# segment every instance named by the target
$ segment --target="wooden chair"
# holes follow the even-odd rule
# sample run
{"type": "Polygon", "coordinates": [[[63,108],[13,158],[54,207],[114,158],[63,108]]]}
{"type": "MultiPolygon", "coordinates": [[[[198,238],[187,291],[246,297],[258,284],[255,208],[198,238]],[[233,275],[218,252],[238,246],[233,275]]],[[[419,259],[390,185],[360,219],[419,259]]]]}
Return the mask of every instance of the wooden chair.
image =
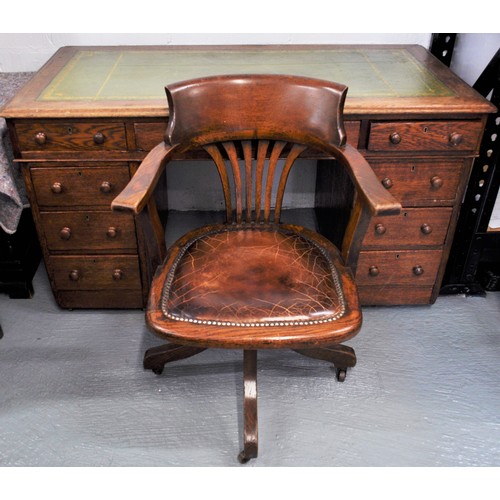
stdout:
{"type": "Polygon", "coordinates": [[[227,222],[203,227],[185,234],[170,249],[153,277],[147,313],[147,323],[152,331],[169,341],[168,345],[150,349],[145,355],[144,366],[160,374],[165,363],[189,357],[209,348],[243,349],[244,354],[244,448],[238,459],[243,463],[257,456],[258,441],[257,432],[256,350],[290,348],[301,354],[334,363],[339,381],[344,381],[347,368],[356,365],[354,349],[339,344],[355,336],[361,327],[362,317],[353,276],[361,243],[371,216],[397,214],[401,208],[398,202],[383,188],[363,156],[346,142],[342,111],[348,88],[339,84],[301,77],[269,75],[235,75],[202,78],[170,85],[166,89],[170,113],[165,139],[148,154],[127,186],[112,203],[113,210],[128,210],[138,215],[152,244],[149,256],[152,262],[163,257],[163,239],[156,229],[154,206],[150,198],[164,167],[174,156],[189,150],[205,150],[215,163],[222,183],[227,222]],[[341,252],[326,238],[304,227],[279,223],[287,178],[294,161],[309,148],[320,151],[338,160],[335,168],[346,168],[357,191],[341,252]],[[272,186],[278,174],[275,200],[272,186]]]}

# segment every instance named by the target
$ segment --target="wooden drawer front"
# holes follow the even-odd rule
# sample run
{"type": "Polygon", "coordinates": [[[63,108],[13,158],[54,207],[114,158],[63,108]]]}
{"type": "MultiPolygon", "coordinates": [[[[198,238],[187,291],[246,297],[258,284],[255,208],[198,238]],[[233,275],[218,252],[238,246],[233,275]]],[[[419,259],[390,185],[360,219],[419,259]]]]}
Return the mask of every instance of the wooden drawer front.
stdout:
{"type": "Polygon", "coordinates": [[[463,162],[406,161],[394,162],[371,160],[370,164],[381,182],[404,206],[419,206],[436,204],[453,206],[463,170],[463,162]]]}
{"type": "Polygon", "coordinates": [[[143,301],[142,292],[139,290],[81,290],[77,291],[63,290],[58,290],[55,294],[57,302],[61,308],[82,309],[133,309],[146,307],[143,301]]]}
{"type": "Polygon", "coordinates": [[[399,216],[379,217],[374,217],[372,220],[363,242],[362,249],[386,248],[390,248],[414,246],[435,246],[444,244],[452,212],[452,208],[416,208],[414,209],[404,209],[399,216]]]}
{"type": "Polygon", "coordinates": [[[140,123],[135,123],[134,126],[136,145],[137,149],[145,151],[149,151],[164,140],[164,136],[167,125],[167,122],[142,122],[140,123]]]}
{"type": "Polygon", "coordinates": [[[133,216],[126,214],[109,211],[99,212],[81,212],[77,211],[65,212],[41,212],[41,222],[49,251],[70,251],[77,250],[81,253],[87,251],[135,250],[137,246],[135,232],[135,226],[133,216]]]}
{"type": "Polygon", "coordinates": [[[345,121],[344,124],[346,130],[347,138],[347,142],[354,147],[358,148],[360,129],[360,121],[345,121]]]}
{"type": "Polygon", "coordinates": [[[31,176],[39,206],[44,207],[101,206],[110,207],[112,200],[126,185],[130,179],[128,166],[102,168],[94,167],[31,168],[31,176]]]}
{"type": "Polygon", "coordinates": [[[19,147],[23,151],[40,151],[83,150],[87,151],[106,150],[112,150],[127,151],[127,145],[124,123],[98,123],[78,122],[74,123],[68,122],[31,122],[29,123],[20,123],[16,125],[19,147]]]}
{"type": "Polygon", "coordinates": [[[482,131],[482,123],[478,121],[421,121],[417,122],[372,122],[370,128],[368,150],[374,151],[473,151],[477,149],[482,131]]]}
{"type": "MultiPolygon", "coordinates": [[[[143,122],[139,123],[135,123],[134,126],[137,149],[144,151],[149,151],[164,140],[164,136],[167,124],[164,122],[143,122]]],[[[344,123],[346,131],[348,143],[356,147],[358,146],[360,130],[360,121],[347,121],[344,123]]]]}
{"type": "Polygon", "coordinates": [[[362,306],[369,305],[385,305],[389,306],[396,305],[405,305],[428,304],[431,302],[433,286],[413,286],[409,285],[383,286],[372,286],[366,285],[358,287],[358,291],[360,302],[362,306]]]}
{"type": "Polygon", "coordinates": [[[441,250],[419,250],[417,251],[361,251],[358,263],[356,278],[356,282],[361,285],[412,285],[417,286],[428,285],[432,285],[435,281],[441,259],[441,250]]]}
{"type": "Polygon", "coordinates": [[[49,267],[57,290],[108,290],[141,289],[140,275],[138,257],[125,255],[113,256],[49,256],[49,267]]]}

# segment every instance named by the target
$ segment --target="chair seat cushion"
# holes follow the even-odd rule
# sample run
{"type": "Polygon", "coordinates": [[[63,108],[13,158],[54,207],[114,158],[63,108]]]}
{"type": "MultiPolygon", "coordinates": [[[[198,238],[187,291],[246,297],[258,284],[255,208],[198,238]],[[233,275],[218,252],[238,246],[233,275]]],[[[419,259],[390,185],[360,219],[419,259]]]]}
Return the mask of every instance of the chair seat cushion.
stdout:
{"type": "Polygon", "coordinates": [[[279,226],[263,226],[253,225],[248,227],[234,226],[224,226],[199,233],[182,247],[168,272],[162,292],[162,312],[170,319],[194,323],[251,327],[319,324],[336,320],[344,315],[346,308],[340,279],[329,252],[313,241],[297,233],[279,226]]]}

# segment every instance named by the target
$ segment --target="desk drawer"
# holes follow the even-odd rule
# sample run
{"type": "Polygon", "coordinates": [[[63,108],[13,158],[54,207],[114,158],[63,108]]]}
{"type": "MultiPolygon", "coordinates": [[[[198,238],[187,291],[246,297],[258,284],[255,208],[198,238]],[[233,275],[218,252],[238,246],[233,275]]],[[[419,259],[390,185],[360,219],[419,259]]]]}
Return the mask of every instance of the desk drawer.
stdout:
{"type": "Polygon", "coordinates": [[[414,160],[408,161],[370,160],[370,164],[384,187],[390,191],[404,206],[418,206],[439,204],[453,206],[464,168],[463,161],[450,162],[442,161],[424,161],[414,160]]]}
{"type": "Polygon", "coordinates": [[[432,298],[433,286],[422,286],[404,285],[386,286],[382,285],[380,286],[359,286],[358,291],[360,302],[362,306],[373,305],[383,305],[387,306],[400,305],[407,305],[428,304],[432,302],[432,298]]]}
{"type": "MultiPolygon", "coordinates": [[[[134,124],[134,128],[136,141],[136,148],[143,151],[149,151],[164,140],[164,136],[167,124],[166,122],[139,122],[134,124]]],[[[358,148],[358,144],[360,132],[360,121],[347,121],[344,123],[346,131],[348,143],[358,148]]]]}
{"type": "Polygon", "coordinates": [[[373,249],[427,246],[436,246],[443,245],[446,237],[453,208],[416,208],[414,209],[403,209],[399,216],[381,217],[373,217],[363,242],[363,249],[373,249]]]}
{"type": "Polygon", "coordinates": [[[128,166],[104,167],[88,167],[31,167],[31,176],[39,206],[42,207],[105,206],[109,208],[113,199],[127,184],[130,178],[128,166]]]}
{"type": "Polygon", "coordinates": [[[56,300],[60,307],[72,309],[138,309],[146,306],[143,299],[141,290],[82,290],[78,291],[66,290],[57,290],[55,293],[56,300]]]}
{"type": "Polygon", "coordinates": [[[138,259],[137,255],[93,256],[49,256],[49,268],[57,290],[105,290],[109,291],[130,289],[137,290],[141,289],[140,275],[138,259]]]}
{"type": "Polygon", "coordinates": [[[482,130],[482,121],[418,121],[416,122],[371,122],[367,150],[372,151],[403,151],[447,151],[451,152],[462,151],[474,151],[478,148],[482,130]]]}
{"type": "Polygon", "coordinates": [[[49,251],[79,251],[80,253],[90,251],[136,251],[137,247],[134,220],[132,215],[114,212],[110,211],[94,212],[66,211],[62,212],[41,212],[40,216],[43,230],[49,251]]]}
{"type": "Polygon", "coordinates": [[[16,124],[16,129],[20,151],[85,151],[112,150],[127,151],[127,146],[125,127],[121,122],[114,123],[105,122],[101,123],[56,121],[58,122],[22,122],[16,124]]]}
{"type": "Polygon", "coordinates": [[[144,151],[149,151],[155,147],[158,144],[164,140],[164,136],[168,122],[143,122],[135,123],[134,126],[136,145],[137,149],[144,151]]]}
{"type": "Polygon", "coordinates": [[[439,267],[442,253],[441,250],[421,250],[415,251],[407,250],[401,251],[361,251],[358,263],[356,278],[356,282],[360,285],[411,285],[416,286],[433,285],[435,281],[439,267]]]}

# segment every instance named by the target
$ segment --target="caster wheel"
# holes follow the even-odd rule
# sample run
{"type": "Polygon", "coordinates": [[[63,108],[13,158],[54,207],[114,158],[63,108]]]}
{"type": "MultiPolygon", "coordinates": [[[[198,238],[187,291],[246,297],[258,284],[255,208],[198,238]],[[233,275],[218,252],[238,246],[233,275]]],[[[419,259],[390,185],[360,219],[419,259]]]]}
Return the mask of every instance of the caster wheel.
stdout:
{"type": "Polygon", "coordinates": [[[337,369],[337,373],[336,376],[338,381],[340,382],[344,382],[346,377],[346,369],[339,369],[341,368],[337,369]]]}
{"type": "Polygon", "coordinates": [[[239,453],[238,457],[237,457],[240,464],[246,464],[250,459],[246,457],[244,451],[243,451],[239,453]]]}
{"type": "Polygon", "coordinates": [[[163,372],[164,367],[162,366],[161,367],[157,367],[150,369],[157,375],[161,375],[163,372]]]}

